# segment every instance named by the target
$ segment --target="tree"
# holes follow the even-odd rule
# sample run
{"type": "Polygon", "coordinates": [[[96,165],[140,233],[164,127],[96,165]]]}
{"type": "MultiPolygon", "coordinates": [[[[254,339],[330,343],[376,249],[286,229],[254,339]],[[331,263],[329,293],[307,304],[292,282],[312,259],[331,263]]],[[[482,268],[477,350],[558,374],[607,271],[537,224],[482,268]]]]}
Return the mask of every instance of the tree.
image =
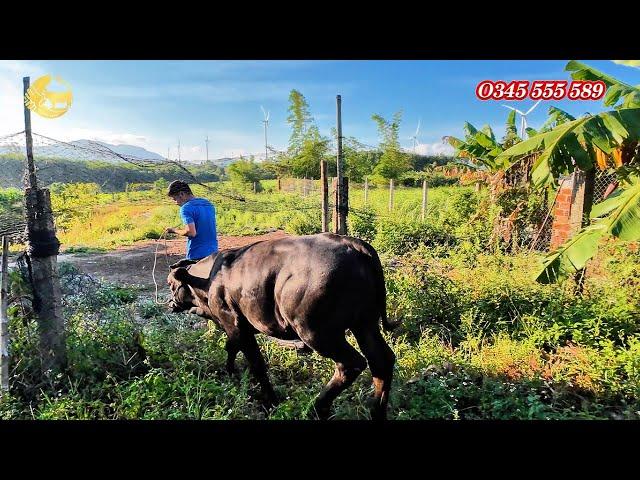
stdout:
{"type": "MultiPolygon", "coordinates": [[[[354,137],[343,137],[342,148],[342,154],[344,162],[344,175],[349,178],[351,182],[363,182],[365,177],[372,174],[374,169],[380,158],[381,152],[377,151],[367,150],[366,146],[360,142],[354,137]]],[[[336,175],[336,159],[333,155],[328,162],[328,171],[330,175],[336,175]]],[[[337,138],[337,130],[331,127],[331,138],[337,138]]]]}
{"type": "Polygon", "coordinates": [[[253,185],[254,182],[258,182],[261,178],[261,174],[259,166],[254,161],[253,156],[249,160],[241,159],[230,164],[227,168],[228,173],[232,183],[243,186],[253,185]]]}
{"type": "Polygon", "coordinates": [[[373,114],[372,119],[376,122],[381,139],[380,146],[382,151],[382,155],[374,170],[375,173],[386,179],[397,179],[411,167],[409,156],[401,151],[399,140],[399,129],[402,112],[399,111],[394,114],[392,123],[386,120],[378,114],[373,114]]]}
{"type": "Polygon", "coordinates": [[[281,178],[293,175],[292,172],[293,171],[292,160],[287,154],[283,153],[278,153],[276,159],[263,162],[262,168],[272,176],[276,178],[281,178]]]}
{"type": "Polygon", "coordinates": [[[531,179],[533,186],[539,189],[555,187],[557,176],[573,172],[577,168],[587,172],[599,165],[613,165],[621,181],[621,189],[591,209],[590,223],[556,250],[548,254],[537,277],[538,282],[549,283],[566,279],[585,267],[587,261],[595,255],[599,240],[609,235],[628,241],[640,239],[640,89],[626,84],[579,62],[571,61],[565,67],[574,80],[603,80],[608,88],[603,101],[605,106],[614,106],[612,110],[595,115],[587,114],[579,118],[559,118],[560,122],[554,128],[540,133],[502,152],[497,160],[513,167],[523,156],[536,152],[541,153],[533,165],[531,179]]]}
{"type": "Polygon", "coordinates": [[[284,173],[298,177],[319,178],[320,174],[320,161],[326,157],[329,147],[329,139],[321,135],[309,110],[309,106],[304,96],[296,89],[290,91],[289,100],[290,104],[288,109],[289,113],[287,120],[292,130],[287,153],[280,156],[280,160],[283,164],[281,168],[277,168],[280,174],[284,173]]]}
{"type": "Polygon", "coordinates": [[[295,155],[302,149],[305,140],[317,133],[317,128],[309,111],[309,106],[303,94],[297,90],[292,89],[289,96],[289,106],[288,110],[289,114],[287,121],[292,129],[288,150],[290,154],[295,155]]]}
{"type": "Polygon", "coordinates": [[[431,155],[411,154],[410,156],[412,165],[414,170],[419,171],[423,171],[430,170],[438,166],[443,166],[447,164],[454,163],[455,159],[454,157],[440,154],[435,155],[431,155]]]}
{"type": "Polygon", "coordinates": [[[316,178],[320,178],[320,164],[321,160],[326,159],[329,147],[329,140],[320,136],[317,130],[311,132],[304,140],[300,152],[292,159],[292,172],[295,177],[316,178]]]}
{"type": "Polygon", "coordinates": [[[473,125],[468,122],[464,122],[465,139],[462,140],[452,136],[447,136],[443,139],[448,142],[451,146],[455,148],[455,156],[468,160],[467,166],[474,168],[487,170],[493,173],[503,169],[504,166],[496,159],[505,149],[520,141],[515,124],[515,111],[511,111],[507,117],[506,126],[506,132],[501,144],[496,139],[492,129],[489,125],[484,125],[481,130],[476,129],[473,125]]]}

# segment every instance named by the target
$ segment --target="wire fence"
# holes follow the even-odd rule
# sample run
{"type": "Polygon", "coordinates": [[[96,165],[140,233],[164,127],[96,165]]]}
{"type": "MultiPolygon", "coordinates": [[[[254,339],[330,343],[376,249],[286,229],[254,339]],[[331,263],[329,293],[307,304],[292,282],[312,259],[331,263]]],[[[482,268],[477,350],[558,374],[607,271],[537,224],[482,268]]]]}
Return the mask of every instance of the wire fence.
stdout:
{"type": "MultiPolygon", "coordinates": [[[[34,164],[39,187],[53,187],[58,183],[84,183],[98,184],[98,193],[105,189],[113,192],[114,200],[118,191],[133,192],[139,190],[141,185],[160,180],[167,182],[179,179],[200,187],[206,191],[208,197],[227,208],[253,213],[272,214],[290,211],[321,210],[321,197],[310,190],[308,198],[302,200],[295,198],[282,199],[275,204],[259,200],[233,188],[228,188],[219,182],[220,170],[216,173],[212,165],[189,165],[168,159],[143,158],[118,152],[99,142],[85,140],[74,142],[61,141],[32,132],[34,164]]],[[[0,198],[0,233],[9,237],[11,243],[23,243],[25,239],[25,229],[26,225],[23,200],[26,145],[25,131],[0,137],[0,187],[12,187],[18,190],[17,195],[8,199],[0,198]]],[[[95,204],[89,202],[85,205],[59,206],[54,210],[55,216],[85,214],[95,209],[95,204]]],[[[148,202],[151,207],[158,203],[140,196],[134,200],[138,206],[148,202]]]]}
{"type": "MultiPolygon", "coordinates": [[[[95,183],[104,188],[115,190],[118,185],[133,192],[161,178],[167,181],[181,179],[202,187],[213,199],[217,198],[224,206],[245,212],[269,214],[294,211],[322,211],[321,181],[309,179],[278,179],[278,191],[297,194],[286,198],[279,198],[277,204],[267,202],[251,195],[225,189],[215,180],[219,179],[208,165],[186,165],[176,161],[165,159],[143,158],[118,152],[103,143],[88,140],[68,142],[33,133],[33,152],[39,186],[45,187],[68,182],[71,177],[74,182],[95,183]]],[[[494,230],[500,234],[505,242],[510,242],[530,251],[546,251],[549,246],[553,221],[552,214],[553,206],[545,203],[534,213],[529,212],[530,222],[526,225],[518,224],[518,208],[497,220],[494,230]]],[[[13,187],[23,189],[25,155],[25,132],[0,137],[0,161],[2,165],[0,176],[0,187],[13,187]]],[[[25,236],[25,223],[22,198],[19,196],[8,204],[0,205],[0,234],[9,236],[12,243],[23,243],[25,236]]],[[[373,217],[380,220],[393,220],[399,218],[395,212],[374,212],[365,205],[350,203],[348,213],[363,219],[373,217]]],[[[616,176],[602,171],[596,178],[594,197],[595,202],[600,201],[616,176]]],[[[435,170],[448,176],[471,178],[468,169],[456,165],[448,167],[439,167],[435,170]]],[[[74,215],[82,208],[90,210],[96,206],[89,204],[84,206],[60,207],[53,213],[74,215]]],[[[329,214],[331,218],[334,206],[334,191],[329,194],[329,214]]],[[[418,202],[415,206],[415,219],[420,218],[420,206],[418,202]]],[[[486,175],[472,178],[479,182],[487,182],[486,175]]],[[[351,183],[350,190],[364,187],[351,183]]],[[[136,203],[141,204],[146,200],[138,199],[136,203]]]]}
{"type": "Polygon", "coordinates": [[[594,204],[598,203],[605,199],[605,194],[609,194],[617,184],[617,176],[615,171],[598,171],[595,178],[594,182],[593,201],[594,204]]]}

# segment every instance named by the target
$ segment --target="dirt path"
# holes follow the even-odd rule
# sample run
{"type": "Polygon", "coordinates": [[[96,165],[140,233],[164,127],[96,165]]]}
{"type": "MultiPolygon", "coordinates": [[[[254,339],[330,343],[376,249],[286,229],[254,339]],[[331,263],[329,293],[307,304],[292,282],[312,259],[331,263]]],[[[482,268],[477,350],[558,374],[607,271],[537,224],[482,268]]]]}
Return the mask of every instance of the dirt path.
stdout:
{"type": "MultiPolygon", "coordinates": [[[[70,262],[86,273],[91,274],[94,278],[120,284],[133,284],[142,285],[151,292],[155,289],[152,275],[153,265],[156,248],[158,252],[156,268],[156,280],[162,290],[166,289],[166,280],[169,269],[168,265],[184,257],[186,245],[186,239],[166,240],[166,249],[164,239],[159,242],[153,241],[144,241],[128,247],[121,247],[116,250],[104,253],[78,254],[60,254],[57,262],[70,262]],[[164,254],[168,250],[169,258],[164,254]]],[[[219,236],[218,241],[220,250],[242,246],[262,240],[270,240],[287,236],[286,232],[278,230],[264,235],[254,236],[219,236]]]]}

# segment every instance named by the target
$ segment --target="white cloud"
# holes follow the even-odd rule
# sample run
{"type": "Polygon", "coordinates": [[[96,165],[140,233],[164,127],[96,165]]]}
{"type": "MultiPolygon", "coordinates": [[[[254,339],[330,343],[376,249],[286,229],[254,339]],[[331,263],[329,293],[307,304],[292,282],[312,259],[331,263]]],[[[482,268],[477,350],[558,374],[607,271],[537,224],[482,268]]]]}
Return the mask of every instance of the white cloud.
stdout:
{"type": "Polygon", "coordinates": [[[148,147],[149,143],[147,137],[130,133],[114,132],[106,130],[99,130],[74,127],[63,133],[63,131],[59,134],[65,136],[64,140],[73,140],[84,139],[95,140],[117,145],[120,144],[126,144],[143,147],[148,147]]]}
{"type": "Polygon", "coordinates": [[[227,157],[248,156],[249,154],[247,150],[241,148],[238,148],[234,149],[226,149],[222,151],[222,157],[227,157]]]}
{"type": "Polygon", "coordinates": [[[23,76],[39,76],[42,72],[39,66],[23,61],[0,61],[0,113],[0,135],[17,132],[24,130],[23,76]]]}
{"type": "Polygon", "coordinates": [[[436,142],[431,144],[418,144],[416,148],[416,153],[423,155],[451,155],[454,153],[454,149],[448,144],[444,144],[440,142],[436,142]]]}
{"type": "Polygon", "coordinates": [[[640,60],[613,60],[614,63],[619,64],[626,66],[640,68],[640,60]]]}
{"type": "Polygon", "coordinates": [[[46,72],[38,65],[28,61],[16,60],[0,60],[0,70],[10,73],[20,80],[19,86],[22,87],[22,77],[31,76],[33,81],[34,77],[43,75],[46,72]]]}
{"type": "Polygon", "coordinates": [[[112,98],[123,99],[155,99],[194,98],[207,103],[224,103],[258,101],[275,101],[280,102],[287,98],[292,88],[302,89],[306,97],[317,95],[333,95],[337,91],[348,92],[354,87],[350,84],[308,83],[302,86],[295,82],[287,81],[256,81],[236,80],[232,81],[224,80],[225,81],[201,82],[181,82],[159,85],[95,85],[88,87],[87,94],[94,98],[107,98],[110,102],[112,98]]]}
{"type": "Polygon", "coordinates": [[[0,135],[18,132],[24,130],[23,97],[22,85],[17,83],[10,75],[4,75],[0,74],[0,112],[3,112],[0,116],[0,135]]]}

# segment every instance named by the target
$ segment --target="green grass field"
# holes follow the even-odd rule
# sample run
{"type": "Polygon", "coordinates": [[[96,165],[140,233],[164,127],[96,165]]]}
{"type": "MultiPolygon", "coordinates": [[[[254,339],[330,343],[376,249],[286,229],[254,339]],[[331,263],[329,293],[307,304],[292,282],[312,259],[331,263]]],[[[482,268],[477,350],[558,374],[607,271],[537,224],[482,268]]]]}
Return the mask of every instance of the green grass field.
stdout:
{"type": "MultiPolygon", "coordinates": [[[[97,193],[81,188],[73,192],[52,194],[53,209],[57,212],[58,237],[65,247],[88,247],[111,248],[124,245],[129,245],[141,240],[158,238],[166,227],[180,225],[179,208],[160,191],[146,191],[111,194],[97,193]]],[[[220,194],[214,193],[200,186],[194,186],[194,193],[212,201],[216,207],[217,227],[220,235],[256,235],[275,229],[283,229],[291,233],[310,233],[296,227],[300,222],[309,221],[319,232],[321,199],[318,193],[304,197],[296,193],[277,193],[276,180],[265,180],[263,184],[265,192],[255,194],[250,191],[235,192],[228,183],[211,184],[220,194]],[[245,202],[235,200],[227,195],[244,197],[245,202]]],[[[420,188],[400,188],[395,191],[393,213],[388,210],[388,189],[373,188],[369,190],[367,206],[381,219],[402,219],[411,221],[420,219],[422,192],[420,188]]],[[[471,192],[470,187],[440,187],[429,190],[428,196],[427,217],[432,218],[438,216],[440,210],[445,208],[452,192],[471,192]]],[[[349,203],[352,208],[360,210],[365,207],[363,188],[352,188],[349,203]]]]}
{"type": "MultiPolygon", "coordinates": [[[[582,295],[575,295],[575,281],[545,286],[532,280],[540,267],[541,253],[508,253],[489,241],[495,208],[487,204],[486,193],[463,187],[430,188],[426,221],[419,221],[422,189],[397,189],[394,212],[388,212],[388,190],[371,188],[365,207],[362,189],[351,189],[350,231],[373,242],[384,264],[388,316],[403,322],[398,330],[386,336],[398,357],[391,399],[390,419],[640,419],[640,260],[637,243],[612,240],[602,243],[597,256],[588,264],[582,295]]],[[[332,374],[334,363],[317,355],[303,356],[260,338],[273,383],[283,402],[267,415],[256,400],[258,389],[246,372],[236,381],[224,375],[224,334],[215,329],[193,330],[194,316],[173,314],[150,302],[134,286],[106,285],[65,299],[70,367],[68,375],[37,389],[37,330],[33,318],[25,317],[17,305],[10,308],[14,384],[11,393],[0,401],[0,418],[291,419],[306,418],[315,396],[332,374]]],[[[157,237],[165,226],[178,226],[178,208],[159,191],[103,194],[72,187],[53,196],[61,242],[77,251],[109,248],[157,237]]],[[[219,195],[197,187],[195,194],[211,198],[217,207],[220,234],[253,234],[280,227],[297,234],[317,230],[320,220],[319,197],[274,192],[275,182],[266,182],[262,193],[233,192],[230,185],[213,184],[219,195]],[[244,203],[227,197],[241,193],[244,203]]],[[[372,392],[368,370],[335,403],[335,417],[340,419],[369,418],[365,400],[372,392]]],[[[18,274],[12,273],[12,289],[22,291],[18,274]]]]}

